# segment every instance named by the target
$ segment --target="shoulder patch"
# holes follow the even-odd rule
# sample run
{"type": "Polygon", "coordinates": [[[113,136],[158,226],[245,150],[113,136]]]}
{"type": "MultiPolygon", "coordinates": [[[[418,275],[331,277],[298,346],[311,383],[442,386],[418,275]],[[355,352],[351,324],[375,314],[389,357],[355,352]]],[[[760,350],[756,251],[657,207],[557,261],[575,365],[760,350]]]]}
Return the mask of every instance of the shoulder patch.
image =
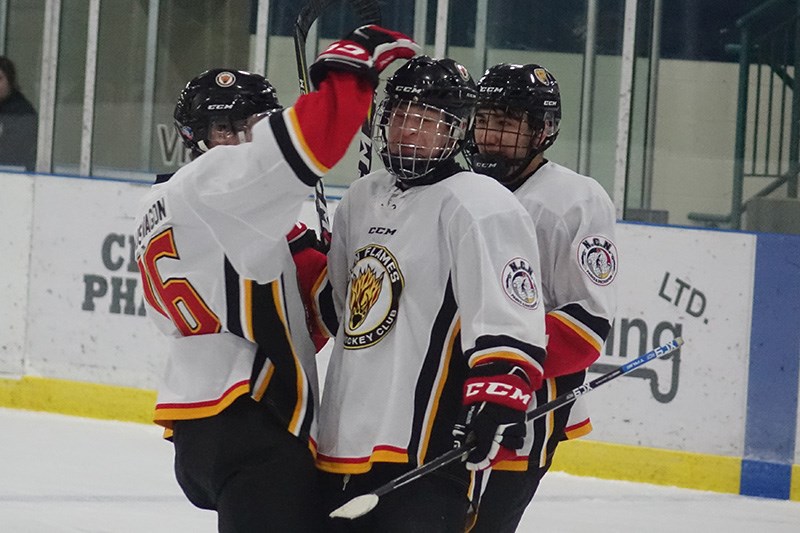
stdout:
{"type": "Polygon", "coordinates": [[[616,275],[618,267],[617,251],[615,244],[603,236],[593,235],[582,239],[578,248],[578,255],[577,259],[582,270],[596,285],[604,286],[610,284],[614,279],[616,275]]]}
{"type": "Polygon", "coordinates": [[[525,258],[517,257],[508,262],[505,266],[502,272],[502,285],[505,293],[515,303],[527,309],[537,309],[539,302],[539,296],[535,278],[535,273],[529,262],[525,258]]]}

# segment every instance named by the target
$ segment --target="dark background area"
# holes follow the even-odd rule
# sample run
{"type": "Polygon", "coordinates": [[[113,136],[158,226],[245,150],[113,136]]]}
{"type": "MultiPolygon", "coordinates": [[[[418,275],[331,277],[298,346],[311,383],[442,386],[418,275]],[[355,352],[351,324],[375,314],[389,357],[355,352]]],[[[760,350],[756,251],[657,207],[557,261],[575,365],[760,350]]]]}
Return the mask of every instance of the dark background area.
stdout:
{"type": "MultiPolygon", "coordinates": [[[[586,27],[586,0],[490,0],[488,17],[488,45],[493,48],[524,49],[557,52],[583,53],[586,27]]],[[[761,4],[765,0],[662,0],[661,58],[703,61],[737,61],[736,57],[725,50],[726,45],[738,42],[739,36],[736,20],[761,4]]],[[[621,53],[625,0],[601,0],[598,7],[597,54],[617,55],[621,53]]],[[[474,46],[476,0],[459,0],[450,4],[449,39],[454,46],[474,46]]],[[[413,33],[414,0],[380,0],[384,25],[408,34],[413,33]]],[[[293,24],[301,3],[296,0],[273,0],[270,7],[270,31],[274,34],[291,36],[293,24]]],[[[341,8],[326,10],[327,15],[321,19],[320,35],[325,38],[337,38],[354,27],[357,22],[351,10],[340,0],[341,8]]],[[[648,55],[652,0],[639,1],[637,20],[637,54],[648,55]]],[[[428,0],[427,43],[433,44],[437,1],[428,0]]],[[[256,0],[252,0],[255,14],[256,0]]]]}

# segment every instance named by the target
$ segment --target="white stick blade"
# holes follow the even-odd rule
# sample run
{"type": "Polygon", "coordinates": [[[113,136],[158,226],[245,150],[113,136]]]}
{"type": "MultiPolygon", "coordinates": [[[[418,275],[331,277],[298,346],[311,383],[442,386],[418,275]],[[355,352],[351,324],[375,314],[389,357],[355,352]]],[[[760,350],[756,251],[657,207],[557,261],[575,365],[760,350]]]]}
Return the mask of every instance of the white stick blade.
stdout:
{"type": "Polygon", "coordinates": [[[355,497],[329,514],[330,518],[339,518],[354,519],[363,516],[375,508],[379,501],[379,497],[371,493],[355,497]]]}

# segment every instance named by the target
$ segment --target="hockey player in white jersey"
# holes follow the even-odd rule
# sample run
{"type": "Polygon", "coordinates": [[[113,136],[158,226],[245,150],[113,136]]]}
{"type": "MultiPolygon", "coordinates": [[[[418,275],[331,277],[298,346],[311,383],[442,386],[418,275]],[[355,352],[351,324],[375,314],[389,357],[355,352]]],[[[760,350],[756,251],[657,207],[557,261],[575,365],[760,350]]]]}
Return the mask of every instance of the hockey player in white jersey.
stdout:
{"type": "MultiPolygon", "coordinates": [[[[536,393],[531,409],[583,384],[588,367],[597,359],[608,335],[616,308],[616,286],[614,282],[618,267],[618,255],[615,243],[615,209],[607,193],[594,179],[580,175],[545,158],[545,150],[552,145],[558,134],[561,115],[561,100],[557,81],[547,69],[535,64],[522,65],[500,64],[488,69],[478,84],[479,100],[474,129],[466,150],[473,170],[492,176],[513,192],[530,214],[536,229],[541,260],[541,271],[548,340],[542,388],[536,393]]],[[[514,532],[541,479],[549,468],[559,440],[578,437],[592,431],[588,416],[580,398],[575,404],[571,404],[530,423],[526,448],[532,450],[527,472],[519,473],[495,469],[488,473],[488,483],[481,497],[475,532],[514,532]]]]}
{"type": "Polygon", "coordinates": [[[397,58],[411,58],[419,48],[403,35],[370,25],[333,44],[309,69],[317,90],[298,99],[294,106],[281,110],[270,83],[260,75],[229,69],[209,70],[186,84],[175,109],[176,125],[185,144],[193,150],[194,159],[171,176],[162,176],[140,202],[136,253],[150,315],[164,333],[168,354],[167,367],[158,391],[155,418],[175,444],[175,476],[188,499],[200,508],[217,510],[219,531],[248,533],[256,531],[306,532],[321,531],[323,524],[314,458],[319,393],[313,347],[290,247],[302,239],[296,223],[302,202],[311,194],[316,181],[341,159],[368,112],[379,71],[397,58]]]}
{"type": "MultiPolygon", "coordinates": [[[[515,459],[524,439],[524,414],[532,392],[540,387],[544,354],[544,313],[540,293],[536,236],[530,218],[511,193],[495,181],[462,169],[454,159],[460,152],[474,111],[475,85],[465,68],[452,60],[418,56],[402,67],[387,81],[386,94],[376,113],[375,145],[386,167],[352,183],[335,212],[329,274],[340,322],[326,378],[320,418],[320,436],[317,465],[323,471],[322,486],[327,512],[356,496],[371,491],[385,482],[452,449],[455,442],[476,438],[477,448],[467,459],[468,469],[483,469],[502,459],[515,459]]],[[[464,530],[469,506],[472,473],[458,462],[386,495],[371,513],[352,522],[333,518],[330,531],[450,532],[464,530]]]]}

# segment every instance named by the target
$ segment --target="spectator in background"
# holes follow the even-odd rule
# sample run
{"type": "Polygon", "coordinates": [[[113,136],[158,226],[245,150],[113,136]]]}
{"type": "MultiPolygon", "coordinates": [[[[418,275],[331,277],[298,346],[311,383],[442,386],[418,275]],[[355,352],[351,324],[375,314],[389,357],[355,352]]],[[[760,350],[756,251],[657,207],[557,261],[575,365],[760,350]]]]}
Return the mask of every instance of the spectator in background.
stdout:
{"type": "Polygon", "coordinates": [[[0,56],[0,166],[13,167],[19,167],[31,171],[35,170],[38,121],[36,110],[20,91],[16,74],[16,69],[13,62],[5,56],[0,56]]]}

